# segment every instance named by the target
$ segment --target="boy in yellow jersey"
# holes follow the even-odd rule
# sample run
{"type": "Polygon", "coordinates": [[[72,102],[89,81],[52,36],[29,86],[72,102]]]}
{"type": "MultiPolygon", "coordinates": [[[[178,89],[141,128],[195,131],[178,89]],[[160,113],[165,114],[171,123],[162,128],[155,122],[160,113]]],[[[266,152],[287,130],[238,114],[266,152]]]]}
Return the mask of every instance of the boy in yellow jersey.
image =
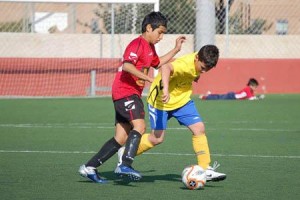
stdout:
{"type": "MultiPolygon", "coordinates": [[[[217,47],[213,45],[204,45],[198,53],[194,53],[183,56],[170,63],[165,64],[161,69],[161,73],[158,74],[151,85],[147,100],[151,127],[152,130],[150,134],[144,134],[141,139],[137,153],[137,155],[141,154],[146,151],[163,142],[168,120],[173,117],[176,118],[179,123],[189,128],[193,134],[192,139],[193,148],[197,158],[198,163],[206,172],[207,181],[220,181],[226,179],[226,174],[217,172],[214,170],[220,165],[215,162],[213,167],[209,166],[211,161],[209,148],[205,131],[205,126],[200,115],[197,110],[193,101],[190,97],[192,93],[192,83],[200,78],[201,73],[207,72],[211,69],[216,66],[219,56],[219,51],[217,47]]],[[[121,148],[118,153],[120,159],[123,148],[121,148]]]]}

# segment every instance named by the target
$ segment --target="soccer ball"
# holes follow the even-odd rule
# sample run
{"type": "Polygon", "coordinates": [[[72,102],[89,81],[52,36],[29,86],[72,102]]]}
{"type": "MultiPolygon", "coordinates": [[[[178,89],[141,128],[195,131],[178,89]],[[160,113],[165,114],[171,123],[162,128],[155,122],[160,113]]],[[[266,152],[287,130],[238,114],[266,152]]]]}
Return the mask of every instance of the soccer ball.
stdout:
{"type": "Polygon", "coordinates": [[[192,190],[200,189],[204,187],[206,183],[206,174],[204,169],[198,165],[192,165],[185,167],[181,175],[183,184],[189,189],[192,190]]]}

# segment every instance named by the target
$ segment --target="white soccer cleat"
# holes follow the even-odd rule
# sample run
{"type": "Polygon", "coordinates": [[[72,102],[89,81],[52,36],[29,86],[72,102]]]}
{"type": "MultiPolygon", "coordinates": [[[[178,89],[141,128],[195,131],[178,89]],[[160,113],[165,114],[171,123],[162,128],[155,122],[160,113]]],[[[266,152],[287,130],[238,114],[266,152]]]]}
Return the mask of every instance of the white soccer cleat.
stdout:
{"type": "Polygon", "coordinates": [[[81,165],[78,171],[81,176],[86,177],[87,177],[88,174],[90,173],[90,174],[94,173],[94,169],[89,167],[84,166],[86,165],[81,165]]]}
{"type": "Polygon", "coordinates": [[[226,174],[217,172],[215,170],[221,165],[219,164],[215,161],[213,167],[209,166],[206,170],[206,178],[207,182],[212,181],[214,182],[221,181],[226,179],[226,174]]]}
{"type": "Polygon", "coordinates": [[[122,163],[122,157],[124,153],[125,149],[125,146],[121,147],[118,151],[117,156],[118,154],[118,162],[117,167],[121,165],[122,163]]]}
{"type": "Polygon", "coordinates": [[[78,171],[81,176],[86,177],[92,181],[96,183],[107,183],[107,180],[104,179],[100,177],[96,168],[83,165],[81,166],[80,167],[78,171]]]}

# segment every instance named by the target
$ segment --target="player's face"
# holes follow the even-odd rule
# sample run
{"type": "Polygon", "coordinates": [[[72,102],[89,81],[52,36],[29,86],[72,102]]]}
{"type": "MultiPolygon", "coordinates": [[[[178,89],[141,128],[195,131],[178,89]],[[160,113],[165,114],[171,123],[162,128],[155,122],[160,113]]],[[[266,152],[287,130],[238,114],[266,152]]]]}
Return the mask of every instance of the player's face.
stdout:
{"type": "Polygon", "coordinates": [[[194,60],[196,68],[200,73],[204,73],[209,71],[211,68],[206,67],[203,61],[201,61],[198,59],[198,55],[196,55],[195,62],[194,60]]]}
{"type": "Polygon", "coordinates": [[[204,62],[200,61],[199,60],[200,66],[199,65],[200,69],[200,72],[203,73],[204,73],[210,70],[210,69],[205,66],[204,62]]]}
{"type": "Polygon", "coordinates": [[[159,41],[163,39],[163,37],[167,30],[166,27],[162,26],[159,26],[159,27],[153,30],[151,26],[150,39],[150,43],[155,44],[159,42],[159,41]]]}
{"type": "Polygon", "coordinates": [[[257,85],[250,85],[250,87],[254,92],[257,88],[257,85]]]}

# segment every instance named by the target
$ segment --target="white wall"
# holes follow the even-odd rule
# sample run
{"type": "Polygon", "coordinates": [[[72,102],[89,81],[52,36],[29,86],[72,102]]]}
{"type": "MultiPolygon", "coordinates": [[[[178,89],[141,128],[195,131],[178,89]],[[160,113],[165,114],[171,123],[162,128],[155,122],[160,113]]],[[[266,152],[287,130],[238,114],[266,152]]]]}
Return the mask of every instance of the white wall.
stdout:
{"type": "MultiPolygon", "coordinates": [[[[123,52],[129,42],[139,35],[114,35],[114,37],[105,34],[101,36],[94,34],[42,34],[20,33],[0,33],[0,57],[77,57],[97,58],[101,57],[105,58],[112,57],[122,57],[123,52]]],[[[300,36],[294,35],[285,36],[263,35],[231,35],[227,37],[223,35],[216,35],[216,44],[220,49],[221,57],[238,58],[300,58],[300,52],[297,46],[300,42],[300,36]]],[[[166,34],[161,42],[157,45],[158,54],[162,55],[175,47],[175,39],[180,35],[170,35],[166,34]]],[[[183,46],[182,50],[177,56],[177,57],[194,51],[194,40],[193,35],[186,35],[187,40],[183,46]]]]}

